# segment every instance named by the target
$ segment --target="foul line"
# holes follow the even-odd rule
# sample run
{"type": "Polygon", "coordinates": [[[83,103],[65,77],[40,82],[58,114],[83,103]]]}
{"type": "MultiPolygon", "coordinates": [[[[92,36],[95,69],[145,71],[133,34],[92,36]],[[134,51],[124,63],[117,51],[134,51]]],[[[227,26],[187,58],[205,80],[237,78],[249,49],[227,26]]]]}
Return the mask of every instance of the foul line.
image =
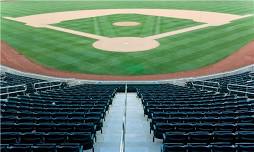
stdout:
{"type": "Polygon", "coordinates": [[[155,39],[153,40],[158,39],[174,35],[187,32],[199,29],[205,28],[211,26],[208,24],[204,24],[196,26],[186,28],[173,31],[168,32],[155,35],[146,37],[144,38],[155,39]]]}
{"type": "Polygon", "coordinates": [[[102,36],[89,33],[82,32],[68,29],[59,27],[52,26],[50,25],[45,25],[47,26],[43,26],[46,28],[55,30],[68,33],[76,35],[85,37],[94,39],[98,40],[107,38],[109,37],[106,37],[102,36]]]}

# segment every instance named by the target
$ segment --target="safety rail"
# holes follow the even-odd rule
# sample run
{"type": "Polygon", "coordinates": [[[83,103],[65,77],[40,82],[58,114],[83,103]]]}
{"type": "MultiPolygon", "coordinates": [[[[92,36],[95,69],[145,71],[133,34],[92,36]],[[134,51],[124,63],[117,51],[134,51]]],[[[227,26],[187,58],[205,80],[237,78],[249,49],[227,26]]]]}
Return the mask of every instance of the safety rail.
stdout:
{"type": "Polygon", "coordinates": [[[216,89],[217,93],[219,91],[220,87],[220,86],[219,82],[208,81],[194,80],[196,81],[191,81],[191,84],[195,87],[196,86],[201,87],[201,88],[203,91],[205,87],[206,88],[216,89]]]}
{"type": "Polygon", "coordinates": [[[1,96],[8,95],[18,93],[26,92],[27,91],[27,87],[26,84],[22,84],[18,85],[10,86],[1,87],[0,91],[1,90],[0,96],[1,94],[1,96]]]}
{"type": "Polygon", "coordinates": [[[121,139],[120,148],[120,152],[125,152],[125,141],[126,127],[126,123],[127,109],[127,88],[128,88],[126,83],[125,88],[125,97],[124,108],[124,112],[122,126],[122,132],[121,139]]]}
{"type": "Polygon", "coordinates": [[[63,82],[59,81],[44,81],[42,82],[34,83],[33,87],[35,90],[36,91],[44,89],[49,89],[50,90],[55,87],[60,87],[61,86],[63,82]]]}
{"type": "Polygon", "coordinates": [[[238,93],[242,93],[246,95],[247,96],[248,94],[253,95],[254,95],[254,86],[243,85],[235,84],[228,84],[227,87],[227,91],[228,89],[229,93],[234,92],[238,93]]]}
{"type": "Polygon", "coordinates": [[[250,80],[254,80],[254,72],[250,72],[249,75],[249,77],[252,79],[250,80]]]}

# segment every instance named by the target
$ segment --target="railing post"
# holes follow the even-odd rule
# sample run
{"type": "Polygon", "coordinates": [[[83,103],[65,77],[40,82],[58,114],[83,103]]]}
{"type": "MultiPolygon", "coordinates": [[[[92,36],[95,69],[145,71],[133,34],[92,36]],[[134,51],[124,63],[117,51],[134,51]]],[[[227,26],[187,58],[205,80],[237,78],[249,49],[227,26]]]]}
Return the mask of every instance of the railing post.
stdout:
{"type": "Polygon", "coordinates": [[[122,126],[122,133],[120,147],[120,152],[125,152],[125,141],[126,127],[126,123],[127,109],[127,83],[125,86],[125,95],[124,108],[124,112],[122,126]]]}

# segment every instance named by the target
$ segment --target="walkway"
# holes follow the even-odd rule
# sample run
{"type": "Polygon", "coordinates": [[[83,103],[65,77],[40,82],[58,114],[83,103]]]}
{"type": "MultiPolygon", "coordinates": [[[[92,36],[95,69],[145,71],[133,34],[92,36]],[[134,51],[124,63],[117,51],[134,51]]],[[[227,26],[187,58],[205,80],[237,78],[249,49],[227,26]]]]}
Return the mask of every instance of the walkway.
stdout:
{"type": "MultiPolygon", "coordinates": [[[[127,98],[128,98],[127,103],[127,116],[126,139],[126,152],[160,152],[160,148],[161,142],[157,140],[153,144],[152,140],[152,136],[149,132],[150,124],[144,116],[143,107],[140,99],[136,97],[137,93],[128,93],[127,98]]],[[[124,100],[125,96],[124,93],[118,93],[115,97],[109,113],[106,117],[106,121],[104,123],[103,130],[103,134],[97,133],[97,141],[95,144],[95,152],[119,152],[120,142],[122,130],[121,126],[122,122],[124,106],[124,100]]]]}

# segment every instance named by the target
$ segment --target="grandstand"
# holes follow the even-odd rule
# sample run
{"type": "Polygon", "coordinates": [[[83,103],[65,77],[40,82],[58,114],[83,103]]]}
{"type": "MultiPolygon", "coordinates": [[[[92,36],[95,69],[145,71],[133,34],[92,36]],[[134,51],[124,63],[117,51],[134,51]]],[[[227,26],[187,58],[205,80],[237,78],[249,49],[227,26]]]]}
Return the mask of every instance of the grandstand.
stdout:
{"type": "Polygon", "coordinates": [[[0,98],[1,112],[0,119],[1,131],[0,146],[1,152],[254,152],[254,32],[253,28],[254,2],[246,0],[238,1],[230,1],[226,0],[212,1],[208,0],[202,1],[148,1],[144,0],[132,1],[102,1],[98,0],[88,1],[83,0],[77,1],[27,1],[23,0],[9,1],[1,1],[1,49],[0,98]]]}

